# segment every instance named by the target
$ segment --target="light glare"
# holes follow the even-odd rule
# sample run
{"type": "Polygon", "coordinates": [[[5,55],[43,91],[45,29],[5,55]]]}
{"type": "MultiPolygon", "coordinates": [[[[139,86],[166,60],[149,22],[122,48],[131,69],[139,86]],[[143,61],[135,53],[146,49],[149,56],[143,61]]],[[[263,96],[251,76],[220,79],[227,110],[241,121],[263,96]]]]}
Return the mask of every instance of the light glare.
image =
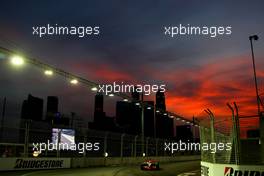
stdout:
{"type": "Polygon", "coordinates": [[[77,84],[78,82],[78,80],[74,79],[73,79],[69,82],[72,84],[77,84]]]}
{"type": "Polygon", "coordinates": [[[19,66],[24,64],[24,59],[22,57],[18,56],[13,56],[11,59],[11,63],[14,65],[19,66]]]}
{"type": "Polygon", "coordinates": [[[92,87],[91,90],[96,92],[98,90],[97,87],[92,87]]]}
{"type": "Polygon", "coordinates": [[[53,75],[53,71],[51,70],[45,70],[44,74],[45,72],[45,76],[46,75],[50,76],[53,75]]]}

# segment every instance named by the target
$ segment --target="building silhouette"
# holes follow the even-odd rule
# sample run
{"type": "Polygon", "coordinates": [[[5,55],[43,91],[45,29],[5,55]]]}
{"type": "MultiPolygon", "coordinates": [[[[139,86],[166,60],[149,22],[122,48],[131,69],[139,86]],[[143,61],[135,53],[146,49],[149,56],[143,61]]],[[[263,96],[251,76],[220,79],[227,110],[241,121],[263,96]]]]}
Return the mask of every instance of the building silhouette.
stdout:
{"type": "Polygon", "coordinates": [[[95,123],[99,123],[103,121],[105,117],[104,106],[104,97],[102,93],[98,93],[95,95],[94,112],[94,121],[95,123]]]}
{"type": "Polygon", "coordinates": [[[156,110],[156,127],[157,137],[164,138],[172,138],[174,135],[174,122],[172,118],[170,118],[166,111],[165,96],[164,92],[162,92],[159,90],[156,94],[156,104],[155,106],[158,111],[158,113],[156,110]]]}
{"type": "Polygon", "coordinates": [[[116,121],[122,133],[132,134],[136,135],[141,133],[141,110],[139,106],[140,105],[136,105],[136,102],[131,102],[117,101],[116,106],[116,121]]]}
{"type": "Polygon", "coordinates": [[[24,100],[22,104],[21,117],[21,119],[26,119],[36,121],[42,121],[43,111],[43,99],[36,97],[35,97],[30,94],[29,93],[27,100],[24,100]]]}
{"type": "Polygon", "coordinates": [[[160,110],[161,111],[166,111],[165,96],[164,92],[161,92],[159,89],[156,94],[156,109],[160,110]]]}
{"type": "Polygon", "coordinates": [[[135,91],[131,92],[132,101],[135,102],[139,102],[140,100],[140,93],[136,91],[137,87],[135,85],[134,90],[135,91]]]}
{"type": "Polygon", "coordinates": [[[181,126],[177,126],[176,129],[176,138],[179,142],[179,140],[187,142],[189,141],[193,141],[193,139],[192,126],[190,125],[179,125],[181,126]]]}
{"type": "Polygon", "coordinates": [[[145,104],[144,109],[144,135],[148,137],[154,137],[154,127],[155,129],[154,124],[155,126],[154,119],[155,121],[154,116],[154,101],[144,101],[144,106],[145,104]]]}
{"type": "Polygon", "coordinates": [[[91,129],[105,131],[111,131],[115,132],[118,131],[117,127],[114,120],[116,120],[112,117],[107,117],[104,111],[104,98],[103,94],[98,92],[95,96],[94,111],[94,121],[88,123],[88,127],[91,129]]]}
{"type": "Polygon", "coordinates": [[[35,97],[30,94],[29,93],[27,100],[24,100],[22,104],[21,116],[20,123],[19,138],[20,142],[24,142],[25,140],[26,131],[28,130],[29,131],[28,138],[29,143],[34,142],[45,142],[49,139],[51,139],[51,125],[43,122],[45,121],[42,119],[43,113],[43,99],[36,97],[35,97]]]}
{"type": "Polygon", "coordinates": [[[47,99],[47,104],[46,119],[48,121],[54,120],[55,118],[59,116],[58,107],[59,102],[58,97],[54,96],[48,96],[47,99]]]}

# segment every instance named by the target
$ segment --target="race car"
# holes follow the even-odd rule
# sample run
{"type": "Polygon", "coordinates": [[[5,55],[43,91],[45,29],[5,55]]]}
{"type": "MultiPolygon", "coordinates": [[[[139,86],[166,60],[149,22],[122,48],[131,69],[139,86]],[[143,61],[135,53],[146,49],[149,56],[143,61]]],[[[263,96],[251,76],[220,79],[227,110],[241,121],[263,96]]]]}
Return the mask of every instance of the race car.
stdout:
{"type": "Polygon", "coordinates": [[[160,169],[159,164],[159,162],[154,160],[147,160],[141,164],[141,170],[159,170],[160,169]]]}

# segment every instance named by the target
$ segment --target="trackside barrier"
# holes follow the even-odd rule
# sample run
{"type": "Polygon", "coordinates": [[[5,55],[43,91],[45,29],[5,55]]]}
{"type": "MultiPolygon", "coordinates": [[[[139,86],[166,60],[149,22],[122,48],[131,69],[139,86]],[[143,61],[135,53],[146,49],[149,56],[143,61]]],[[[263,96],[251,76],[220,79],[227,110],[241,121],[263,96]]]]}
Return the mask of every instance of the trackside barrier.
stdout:
{"type": "Polygon", "coordinates": [[[190,161],[200,161],[200,155],[196,155],[192,156],[185,156],[165,157],[122,157],[124,158],[118,157],[113,157],[101,158],[103,157],[92,158],[86,157],[72,158],[71,163],[71,168],[80,168],[87,167],[104,166],[123,165],[132,165],[139,164],[144,161],[149,159],[156,160],[162,163],[171,162],[190,161]]]}
{"type": "Polygon", "coordinates": [[[0,163],[1,163],[0,167],[0,171],[15,170],[28,170],[47,169],[53,169],[66,168],[70,168],[71,166],[71,159],[69,158],[0,158],[0,163]]]}
{"type": "Polygon", "coordinates": [[[264,176],[264,165],[244,165],[226,164],[218,164],[206,162],[201,161],[201,176],[264,176]]]}
{"type": "Polygon", "coordinates": [[[196,161],[200,161],[200,155],[194,155],[192,156],[187,156],[165,157],[126,157],[120,158],[122,157],[87,157],[65,158],[50,158],[52,157],[46,158],[0,158],[0,171],[23,170],[38,170],[51,169],[72,168],[77,168],[92,167],[103,166],[126,165],[132,165],[139,164],[144,161],[149,159],[156,160],[162,163],[171,162],[196,161]]]}

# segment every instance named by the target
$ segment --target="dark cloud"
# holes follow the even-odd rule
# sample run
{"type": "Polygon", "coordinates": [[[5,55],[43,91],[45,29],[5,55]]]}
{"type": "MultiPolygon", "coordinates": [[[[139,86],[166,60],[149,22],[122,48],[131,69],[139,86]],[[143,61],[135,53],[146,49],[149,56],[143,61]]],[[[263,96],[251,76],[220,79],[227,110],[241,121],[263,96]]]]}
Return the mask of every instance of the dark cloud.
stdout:
{"type": "MultiPolygon", "coordinates": [[[[83,1],[35,1],[31,0],[24,2],[15,0],[1,2],[0,23],[0,45],[20,50],[43,61],[98,82],[104,82],[116,80],[123,80],[129,82],[139,82],[166,83],[168,90],[168,106],[187,115],[195,114],[208,104],[220,104],[230,99],[251,94],[251,65],[248,35],[257,33],[262,38],[264,28],[263,17],[264,13],[262,8],[264,4],[262,0],[251,2],[242,0],[213,2],[208,0],[201,2],[193,0],[187,2],[171,0],[161,1],[156,0],[138,1],[83,1]],[[39,38],[32,36],[32,26],[45,25],[49,23],[63,25],[99,25],[101,32],[100,36],[83,38],[63,36],[58,36],[39,38]],[[232,25],[232,35],[215,38],[200,36],[185,36],[170,38],[164,35],[164,26],[175,26],[183,24],[215,26],[225,25],[232,25]],[[184,100],[190,107],[181,104],[184,100]]],[[[32,92],[40,96],[45,97],[50,94],[58,94],[65,103],[64,109],[76,109],[89,117],[92,112],[93,94],[87,92],[87,97],[81,97],[84,92],[86,96],[86,89],[70,89],[65,81],[58,78],[52,81],[43,80],[38,71],[33,74],[29,70],[21,73],[20,77],[7,68],[1,70],[0,81],[5,82],[5,86],[1,88],[1,96],[8,95],[16,99],[15,93],[20,98],[16,101],[22,101],[26,94],[32,92]],[[72,104],[78,104],[78,99],[81,106],[76,107],[72,104]],[[25,83],[21,77],[28,78],[25,83]]],[[[263,56],[263,44],[261,40],[255,44],[257,56],[263,56]]],[[[264,64],[259,62],[260,58],[256,57],[259,70],[264,64]]],[[[261,77],[260,82],[264,82],[261,77]]]]}

